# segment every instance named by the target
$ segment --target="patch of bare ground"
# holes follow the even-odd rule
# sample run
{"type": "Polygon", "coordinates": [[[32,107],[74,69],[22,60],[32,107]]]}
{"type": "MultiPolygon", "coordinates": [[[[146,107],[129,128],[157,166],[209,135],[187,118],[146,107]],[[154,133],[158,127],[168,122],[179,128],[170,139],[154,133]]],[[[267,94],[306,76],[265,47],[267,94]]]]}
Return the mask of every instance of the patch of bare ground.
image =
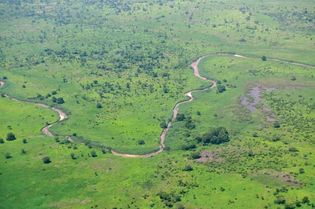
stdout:
{"type": "Polygon", "coordinates": [[[272,178],[272,179],[280,182],[290,186],[298,187],[304,185],[299,181],[296,178],[290,174],[283,172],[272,170],[265,170],[263,171],[262,171],[261,175],[263,175],[267,177],[272,178]]]}
{"type": "Polygon", "coordinates": [[[200,154],[201,157],[198,159],[196,159],[196,162],[204,163],[209,162],[214,162],[219,163],[224,162],[224,158],[220,157],[220,151],[218,150],[213,151],[209,151],[205,150],[206,151],[202,151],[200,154]]]}
{"type": "Polygon", "coordinates": [[[260,105],[261,103],[262,98],[262,94],[265,92],[269,92],[274,90],[277,89],[273,87],[269,87],[261,85],[255,85],[257,86],[250,87],[246,95],[241,97],[241,101],[240,102],[243,107],[244,107],[251,113],[259,109],[264,115],[267,122],[274,122],[276,119],[276,115],[272,112],[270,108],[264,104],[260,105]]]}

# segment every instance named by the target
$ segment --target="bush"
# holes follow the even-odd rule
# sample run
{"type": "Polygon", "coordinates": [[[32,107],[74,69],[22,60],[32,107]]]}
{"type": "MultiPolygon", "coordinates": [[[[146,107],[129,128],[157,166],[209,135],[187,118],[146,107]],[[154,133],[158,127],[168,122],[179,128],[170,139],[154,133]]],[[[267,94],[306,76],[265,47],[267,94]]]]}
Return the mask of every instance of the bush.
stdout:
{"type": "Polygon", "coordinates": [[[178,114],[176,118],[177,121],[182,121],[186,119],[185,115],[183,114],[178,114]]]}
{"type": "Polygon", "coordinates": [[[182,150],[191,150],[196,148],[196,145],[194,144],[184,144],[186,145],[182,145],[182,150]]]}
{"type": "Polygon", "coordinates": [[[93,149],[90,154],[91,154],[92,157],[97,157],[97,155],[95,151],[93,149]]]}
{"type": "Polygon", "coordinates": [[[138,144],[140,145],[144,145],[145,143],[145,141],[143,140],[138,140],[138,144]]]}
{"type": "Polygon", "coordinates": [[[194,153],[192,153],[191,156],[192,159],[199,159],[201,157],[200,153],[196,152],[194,153]]]}
{"type": "Polygon", "coordinates": [[[77,159],[77,158],[74,153],[71,153],[70,155],[73,160],[77,159]]]}
{"type": "Polygon", "coordinates": [[[288,151],[289,150],[291,152],[298,152],[298,149],[294,147],[289,147],[288,151]]]}
{"type": "Polygon", "coordinates": [[[164,121],[160,123],[160,127],[164,129],[167,128],[167,123],[164,121]]]}
{"type": "Polygon", "coordinates": [[[183,169],[183,171],[192,171],[193,169],[194,168],[190,165],[186,165],[183,169]]]}
{"type": "Polygon", "coordinates": [[[11,133],[8,133],[6,138],[9,142],[10,141],[16,140],[16,135],[15,137],[14,133],[10,132],[11,133]]]}
{"type": "Polygon", "coordinates": [[[262,61],[267,61],[267,57],[265,55],[261,57],[262,61]]]}
{"type": "Polygon", "coordinates": [[[25,149],[21,149],[21,154],[26,154],[26,150],[25,149]]]}
{"type": "Polygon", "coordinates": [[[44,164],[48,164],[52,162],[51,161],[49,157],[47,156],[46,156],[42,158],[42,160],[44,164]]]}
{"type": "Polygon", "coordinates": [[[23,139],[23,141],[21,141],[25,144],[28,143],[27,139],[23,139]]]}
{"type": "Polygon", "coordinates": [[[310,203],[310,201],[308,197],[306,196],[304,196],[302,200],[303,205],[304,204],[306,204],[310,203]]]}
{"type": "Polygon", "coordinates": [[[280,123],[277,121],[275,121],[273,125],[274,128],[280,128],[280,123]]]}
{"type": "Polygon", "coordinates": [[[99,109],[103,107],[102,104],[98,103],[97,103],[96,107],[99,109]]]}
{"type": "Polygon", "coordinates": [[[5,158],[8,159],[12,158],[11,154],[7,152],[6,154],[5,152],[5,158]]]}
{"type": "Polygon", "coordinates": [[[286,201],[283,196],[277,196],[277,199],[273,202],[276,204],[285,204],[286,201]]]}
{"type": "Polygon", "coordinates": [[[0,138],[0,144],[3,144],[4,143],[4,139],[2,138],[0,138]]]}
{"type": "Polygon", "coordinates": [[[226,128],[222,127],[212,129],[209,133],[206,133],[202,138],[202,142],[205,144],[210,144],[208,143],[215,144],[219,144],[224,143],[229,141],[229,134],[226,128]]]}
{"type": "Polygon", "coordinates": [[[52,97],[52,100],[54,103],[61,104],[65,103],[64,99],[62,97],[56,98],[57,97],[52,97]]]}
{"type": "Polygon", "coordinates": [[[217,92],[220,93],[224,93],[222,92],[226,91],[226,87],[224,85],[218,84],[217,87],[217,92]]]}

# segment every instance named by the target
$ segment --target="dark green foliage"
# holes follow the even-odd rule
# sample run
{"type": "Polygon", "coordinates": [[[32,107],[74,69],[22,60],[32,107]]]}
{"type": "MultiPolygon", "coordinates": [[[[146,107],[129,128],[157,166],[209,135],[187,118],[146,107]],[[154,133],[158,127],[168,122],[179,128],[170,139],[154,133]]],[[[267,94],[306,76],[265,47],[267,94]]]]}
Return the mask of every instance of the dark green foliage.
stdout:
{"type": "Polygon", "coordinates": [[[202,142],[205,144],[219,144],[224,143],[229,141],[229,134],[226,128],[222,127],[218,127],[213,129],[209,132],[205,134],[202,138],[202,142]]]}
{"type": "Polygon", "coordinates": [[[92,150],[90,153],[92,157],[97,157],[97,155],[96,151],[92,150]]]}
{"type": "Polygon", "coordinates": [[[217,92],[220,93],[224,93],[222,92],[226,91],[226,87],[224,85],[218,84],[217,87],[217,92]]]}
{"type": "Polygon", "coordinates": [[[304,196],[302,200],[303,205],[304,204],[306,204],[310,203],[310,201],[308,197],[306,196],[304,196]]]}
{"type": "Polygon", "coordinates": [[[24,144],[28,143],[27,139],[23,139],[22,141],[24,144]]]}
{"type": "Polygon", "coordinates": [[[182,150],[192,150],[196,148],[196,145],[194,144],[184,144],[186,145],[182,145],[182,150]]]}
{"type": "Polygon", "coordinates": [[[160,127],[164,129],[167,128],[167,123],[164,121],[160,123],[160,127]]]}
{"type": "Polygon", "coordinates": [[[280,124],[278,121],[275,121],[273,125],[274,128],[280,128],[281,125],[280,124]]]}
{"type": "Polygon", "coordinates": [[[291,152],[298,152],[298,149],[295,147],[289,147],[288,151],[289,150],[291,152]]]}
{"type": "Polygon", "coordinates": [[[186,165],[183,169],[183,171],[192,171],[193,169],[194,168],[190,165],[186,165]]]}
{"type": "Polygon", "coordinates": [[[25,149],[21,149],[21,154],[26,154],[26,150],[25,149]]]}
{"type": "Polygon", "coordinates": [[[11,132],[7,134],[6,140],[11,141],[16,140],[16,135],[15,137],[14,133],[11,132]]]}
{"type": "Polygon", "coordinates": [[[5,152],[5,158],[8,159],[12,158],[12,155],[11,154],[7,152],[6,154],[5,152]]]}
{"type": "Polygon", "coordinates": [[[282,196],[277,196],[277,199],[273,202],[276,204],[285,204],[286,202],[285,198],[282,196]]]}
{"type": "Polygon", "coordinates": [[[77,159],[77,158],[74,153],[71,153],[70,155],[73,160],[77,159]]]}
{"type": "Polygon", "coordinates": [[[48,164],[51,163],[50,157],[46,156],[42,158],[42,160],[44,164],[48,164]]]}
{"type": "Polygon", "coordinates": [[[262,61],[267,61],[267,57],[265,55],[261,57],[262,61]]]}
{"type": "Polygon", "coordinates": [[[97,103],[96,107],[99,109],[103,108],[102,104],[101,103],[97,103]]]}
{"type": "Polygon", "coordinates": [[[0,138],[0,144],[3,144],[4,143],[4,139],[2,138],[0,138]]]}
{"type": "Polygon", "coordinates": [[[185,124],[185,127],[189,129],[194,129],[195,127],[195,125],[192,120],[191,116],[189,116],[189,118],[188,116],[185,124]]]}
{"type": "Polygon", "coordinates": [[[179,113],[176,117],[177,122],[178,121],[182,121],[186,119],[186,116],[183,114],[179,113]]]}
{"type": "Polygon", "coordinates": [[[201,156],[199,152],[194,152],[196,153],[192,153],[191,156],[192,159],[199,159],[201,156]]]}
{"type": "Polygon", "coordinates": [[[158,195],[163,202],[167,207],[171,208],[175,205],[174,204],[181,201],[181,197],[178,195],[174,193],[171,193],[161,192],[159,193],[158,194],[158,195]]]}
{"type": "Polygon", "coordinates": [[[52,100],[54,103],[61,104],[65,103],[64,99],[62,97],[56,98],[57,97],[52,97],[52,100]]]}
{"type": "Polygon", "coordinates": [[[144,145],[145,143],[145,141],[143,140],[139,140],[138,143],[140,145],[144,145]]]}
{"type": "Polygon", "coordinates": [[[294,209],[296,205],[293,203],[289,204],[287,204],[285,205],[285,209],[294,209]]]}

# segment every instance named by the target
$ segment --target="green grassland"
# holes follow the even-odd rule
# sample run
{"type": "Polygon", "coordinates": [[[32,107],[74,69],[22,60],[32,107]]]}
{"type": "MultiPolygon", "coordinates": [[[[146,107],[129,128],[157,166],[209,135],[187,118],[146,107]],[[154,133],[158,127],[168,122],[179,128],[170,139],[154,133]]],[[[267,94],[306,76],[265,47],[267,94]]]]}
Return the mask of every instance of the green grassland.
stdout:
{"type": "Polygon", "coordinates": [[[215,208],[315,208],[314,134],[315,126],[315,67],[315,32],[314,28],[315,4],[312,0],[293,1],[269,0],[239,0],[205,1],[168,0],[76,1],[71,0],[45,1],[0,1],[0,79],[7,83],[0,91],[0,137],[5,142],[0,144],[0,208],[157,208],[215,208]],[[195,78],[189,64],[202,55],[207,55],[199,65],[201,75],[218,81],[218,87],[206,91],[193,93],[193,102],[182,104],[179,111],[186,119],[173,123],[165,142],[166,150],[153,158],[135,159],[117,157],[93,144],[103,145],[125,153],[143,154],[157,149],[159,145],[160,124],[169,120],[175,103],[184,99],[187,91],[207,86],[209,82],[195,78]],[[215,127],[226,127],[230,136],[230,142],[218,145],[204,145],[197,139],[215,127]],[[70,117],[50,129],[57,137],[44,137],[40,129],[59,118],[54,111],[23,100],[43,103],[63,109],[70,117]],[[245,97],[252,103],[258,93],[259,100],[254,111],[250,111],[242,102],[245,97]],[[70,135],[90,141],[85,144],[75,140],[73,144],[64,139],[70,135]],[[194,156],[209,153],[210,158],[198,163],[194,156]],[[303,66],[272,60],[272,57],[309,65],[303,66]],[[5,140],[8,132],[13,132],[17,139],[12,141],[5,140]],[[242,58],[217,52],[229,52],[249,56],[242,58]],[[51,163],[43,164],[43,157],[50,157],[51,163]],[[223,85],[226,91],[219,93],[217,89],[223,85]],[[6,98],[5,93],[22,101],[6,98]],[[55,98],[63,98],[64,102],[57,103],[55,98]]]}

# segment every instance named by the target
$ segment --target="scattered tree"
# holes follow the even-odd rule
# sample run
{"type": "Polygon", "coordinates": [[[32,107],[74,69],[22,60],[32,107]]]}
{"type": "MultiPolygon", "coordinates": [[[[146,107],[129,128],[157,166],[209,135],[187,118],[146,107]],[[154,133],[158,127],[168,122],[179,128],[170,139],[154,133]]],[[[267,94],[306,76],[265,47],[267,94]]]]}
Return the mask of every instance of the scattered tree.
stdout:
{"type": "Polygon", "coordinates": [[[10,132],[11,133],[8,133],[6,138],[9,142],[10,141],[16,140],[16,137],[14,133],[10,132]]]}
{"type": "Polygon", "coordinates": [[[42,160],[44,164],[48,164],[52,162],[51,161],[49,157],[47,156],[46,156],[42,158],[42,160]]]}

